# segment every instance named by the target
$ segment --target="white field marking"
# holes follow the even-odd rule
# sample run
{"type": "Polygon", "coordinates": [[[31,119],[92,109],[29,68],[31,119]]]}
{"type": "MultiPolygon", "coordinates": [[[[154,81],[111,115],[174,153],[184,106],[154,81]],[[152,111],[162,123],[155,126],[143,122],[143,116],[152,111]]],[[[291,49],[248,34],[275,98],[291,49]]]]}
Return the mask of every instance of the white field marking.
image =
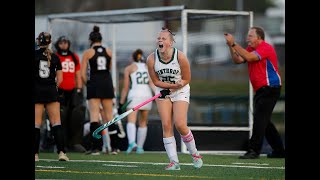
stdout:
{"type": "Polygon", "coordinates": [[[234,164],[238,164],[239,165],[243,164],[246,165],[244,164],[251,165],[256,165],[267,166],[270,164],[264,163],[241,163],[235,162],[237,163],[231,163],[234,164]]]}
{"type": "Polygon", "coordinates": [[[131,165],[121,165],[107,164],[102,164],[102,166],[109,166],[122,167],[137,167],[139,166],[131,165]]]}
{"type": "Polygon", "coordinates": [[[37,166],[35,167],[41,168],[54,169],[62,169],[66,167],[52,166],[37,166]]]}
{"type": "MultiPolygon", "coordinates": [[[[168,165],[168,163],[164,163],[146,162],[137,162],[119,161],[113,161],[95,160],[70,160],[67,162],[96,162],[111,163],[115,163],[132,164],[142,164],[159,165],[168,165]]],[[[207,164],[203,164],[203,167],[226,167],[241,168],[245,168],[262,169],[285,169],[285,167],[284,166],[276,167],[270,167],[252,166],[234,165],[225,165],[207,164]]],[[[56,159],[41,159],[39,160],[46,161],[56,161],[56,159]]],[[[193,166],[193,164],[191,163],[180,163],[180,165],[184,165],[193,166]]]]}

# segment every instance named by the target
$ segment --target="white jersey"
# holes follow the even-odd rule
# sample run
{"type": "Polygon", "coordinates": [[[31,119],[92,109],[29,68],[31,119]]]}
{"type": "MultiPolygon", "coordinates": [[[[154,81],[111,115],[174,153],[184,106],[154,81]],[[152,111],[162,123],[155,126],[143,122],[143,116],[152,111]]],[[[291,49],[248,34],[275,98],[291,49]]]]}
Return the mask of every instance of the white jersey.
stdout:
{"type": "MultiPolygon", "coordinates": [[[[155,62],[154,69],[158,76],[160,81],[166,82],[169,83],[174,84],[179,80],[181,80],[181,70],[180,65],[178,61],[178,50],[175,48],[173,48],[173,54],[171,60],[168,62],[167,63],[161,60],[160,55],[158,49],[156,49],[155,54],[155,62]]],[[[163,88],[156,87],[156,94],[160,92],[163,88]]],[[[189,84],[185,85],[188,86],[189,86],[189,84]]]]}
{"type": "Polygon", "coordinates": [[[135,98],[139,98],[147,100],[148,99],[152,97],[152,91],[149,85],[149,81],[148,70],[145,63],[135,62],[133,63],[136,64],[137,68],[137,70],[131,73],[130,76],[130,83],[129,87],[128,100],[131,100],[135,98]]]}

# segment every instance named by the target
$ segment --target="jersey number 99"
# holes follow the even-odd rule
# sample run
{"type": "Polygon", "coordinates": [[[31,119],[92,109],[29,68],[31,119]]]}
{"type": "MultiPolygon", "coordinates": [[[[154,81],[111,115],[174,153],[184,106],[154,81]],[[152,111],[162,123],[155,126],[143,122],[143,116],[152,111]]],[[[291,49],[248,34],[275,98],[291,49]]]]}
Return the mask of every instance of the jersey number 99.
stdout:
{"type": "Polygon", "coordinates": [[[75,72],[75,65],[73,61],[65,61],[61,63],[62,67],[62,71],[65,72],[71,72],[71,73],[75,72]]]}

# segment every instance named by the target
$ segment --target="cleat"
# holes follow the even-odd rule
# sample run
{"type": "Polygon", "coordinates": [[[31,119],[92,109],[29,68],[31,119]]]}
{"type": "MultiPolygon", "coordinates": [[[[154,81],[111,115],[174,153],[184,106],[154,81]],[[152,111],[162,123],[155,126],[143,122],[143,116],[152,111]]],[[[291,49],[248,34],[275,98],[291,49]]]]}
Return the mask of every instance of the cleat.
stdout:
{"type": "Polygon", "coordinates": [[[166,167],[165,166],[165,170],[180,170],[180,166],[179,163],[177,163],[173,161],[166,167]]]}
{"type": "Polygon", "coordinates": [[[192,157],[193,164],[194,168],[198,169],[202,167],[203,164],[202,157],[198,152],[196,153],[191,155],[192,157]]]}
{"type": "Polygon", "coordinates": [[[136,150],[136,153],[139,154],[144,154],[144,149],[143,148],[138,146],[136,150]]]}
{"type": "Polygon", "coordinates": [[[97,150],[90,150],[84,153],[87,155],[100,155],[100,151],[96,149],[97,150]]]}
{"type": "Polygon", "coordinates": [[[111,153],[113,155],[117,155],[118,154],[117,149],[113,149],[111,153]]]}
{"type": "Polygon", "coordinates": [[[138,145],[134,142],[132,143],[130,143],[127,150],[126,149],[126,154],[128,154],[132,152],[132,150],[136,148],[137,146],[138,145]]]}
{"type": "Polygon", "coordinates": [[[69,161],[69,159],[66,154],[61,151],[60,152],[58,156],[59,158],[58,157],[59,161],[69,161]]]}

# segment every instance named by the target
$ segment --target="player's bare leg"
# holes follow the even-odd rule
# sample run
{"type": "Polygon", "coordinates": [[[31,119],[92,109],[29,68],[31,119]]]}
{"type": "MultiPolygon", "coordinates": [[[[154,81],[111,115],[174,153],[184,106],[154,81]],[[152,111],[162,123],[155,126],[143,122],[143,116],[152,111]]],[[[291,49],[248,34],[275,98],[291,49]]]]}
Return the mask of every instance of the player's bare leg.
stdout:
{"type": "Polygon", "coordinates": [[[58,102],[54,102],[46,104],[46,109],[48,113],[49,119],[52,126],[52,130],[56,145],[57,145],[57,149],[58,157],[59,161],[69,161],[69,159],[66,154],[64,140],[64,136],[63,131],[61,126],[60,107],[60,103],[58,102]]]}
{"type": "Polygon", "coordinates": [[[190,154],[195,168],[201,168],[203,164],[202,157],[198,152],[196,146],[194,138],[192,133],[190,129],[188,128],[187,123],[187,113],[189,104],[187,102],[183,101],[177,101],[173,103],[173,115],[175,126],[178,131],[190,154]]]}
{"type": "Polygon", "coordinates": [[[159,114],[162,122],[163,134],[163,143],[170,161],[170,164],[164,169],[167,170],[180,170],[179,162],[177,154],[176,144],[176,140],[175,140],[173,128],[172,113],[172,102],[168,99],[160,99],[162,100],[157,99],[156,101],[158,109],[159,114]]]}

